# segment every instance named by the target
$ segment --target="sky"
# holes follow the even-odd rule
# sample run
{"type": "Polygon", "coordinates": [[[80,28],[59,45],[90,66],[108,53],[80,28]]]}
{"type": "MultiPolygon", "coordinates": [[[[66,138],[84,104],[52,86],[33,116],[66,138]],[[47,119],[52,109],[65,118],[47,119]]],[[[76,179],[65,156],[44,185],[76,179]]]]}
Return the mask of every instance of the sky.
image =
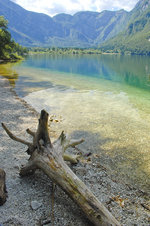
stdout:
{"type": "Polygon", "coordinates": [[[82,11],[91,11],[100,12],[104,10],[111,10],[111,11],[123,9],[127,11],[128,11],[132,10],[135,5],[138,1],[139,0],[130,0],[132,1],[126,0],[10,0],[18,4],[24,8],[31,11],[43,13],[47,14],[52,17],[53,16],[60,13],[65,13],[73,15],[77,12],[82,11]]]}

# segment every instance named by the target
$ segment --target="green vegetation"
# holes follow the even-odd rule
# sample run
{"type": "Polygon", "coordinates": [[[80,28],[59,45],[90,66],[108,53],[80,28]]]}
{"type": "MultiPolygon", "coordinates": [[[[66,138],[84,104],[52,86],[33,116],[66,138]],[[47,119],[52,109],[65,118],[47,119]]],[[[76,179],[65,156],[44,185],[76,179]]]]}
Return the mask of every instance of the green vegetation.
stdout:
{"type": "Polygon", "coordinates": [[[8,22],[9,21],[5,20],[3,16],[0,16],[0,60],[13,60],[22,59],[22,56],[29,51],[27,51],[27,48],[21,46],[17,43],[15,43],[15,41],[11,39],[11,35],[9,31],[7,30],[7,26],[8,22]]]}
{"type": "MultiPolygon", "coordinates": [[[[39,48],[34,48],[30,49],[30,52],[35,53],[43,53],[47,52],[51,54],[98,54],[102,52],[110,53],[150,55],[150,0],[139,0],[134,9],[129,12],[123,10],[115,11],[111,11],[105,10],[99,13],[87,11],[79,12],[73,15],[64,14],[64,13],[51,17],[47,15],[30,12],[17,5],[17,4],[9,0],[0,0],[0,15],[4,15],[9,22],[9,30],[14,40],[22,45],[30,47],[34,47],[38,46],[39,48]],[[39,46],[46,47],[41,49],[39,46]]],[[[7,30],[7,21],[3,21],[2,26],[0,24],[0,39],[5,39],[0,42],[0,48],[3,49],[0,54],[0,58],[14,58],[19,56],[17,55],[21,55],[25,52],[18,46],[14,47],[16,42],[11,41],[10,45],[11,36],[7,30]],[[1,46],[1,42],[6,47],[1,46]]],[[[0,17],[2,21],[4,18],[0,17]]]]}
{"type": "Polygon", "coordinates": [[[150,55],[150,0],[139,0],[134,9],[129,12],[123,10],[115,11],[108,11],[106,10],[100,13],[87,11],[77,13],[72,16],[64,13],[51,17],[47,15],[29,12],[10,0],[0,0],[0,15],[3,15],[9,20],[9,28],[10,34],[7,29],[7,22],[4,17],[0,16],[0,59],[17,59],[25,53],[27,53],[27,49],[22,47],[11,40],[11,35],[15,41],[25,46],[32,47],[29,49],[31,54],[39,53],[60,54],[100,54],[103,52],[108,53],[127,54],[150,55]]]}
{"type": "Polygon", "coordinates": [[[101,50],[92,48],[62,48],[54,47],[48,48],[36,47],[32,47],[34,48],[29,48],[29,53],[32,54],[44,53],[55,54],[61,54],[59,55],[68,54],[81,54],[79,55],[84,54],[100,54],[102,53],[101,50]]]}
{"type": "Polygon", "coordinates": [[[127,36],[123,35],[122,34],[113,39],[106,43],[101,46],[101,50],[104,52],[109,53],[116,53],[125,54],[146,55],[150,55],[150,32],[144,33],[141,32],[134,35],[127,36]]]}
{"type": "Polygon", "coordinates": [[[143,1],[139,1],[135,8],[131,11],[130,15],[130,19],[128,25],[124,31],[114,38],[101,45],[103,51],[108,52],[114,52],[123,54],[127,53],[128,54],[149,55],[150,55],[150,6],[150,2],[147,0],[143,1]]]}

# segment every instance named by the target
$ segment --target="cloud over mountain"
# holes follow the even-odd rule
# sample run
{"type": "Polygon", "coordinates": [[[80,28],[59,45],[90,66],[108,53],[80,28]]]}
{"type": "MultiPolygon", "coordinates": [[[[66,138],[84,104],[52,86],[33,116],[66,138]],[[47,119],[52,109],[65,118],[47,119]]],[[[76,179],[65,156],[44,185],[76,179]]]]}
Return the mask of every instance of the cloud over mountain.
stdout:
{"type": "Polygon", "coordinates": [[[14,2],[20,5],[26,9],[32,11],[38,12],[45,13],[51,16],[53,16],[60,13],[65,13],[73,15],[74,14],[79,11],[91,11],[100,12],[104,10],[118,10],[123,9],[129,11],[133,8],[138,1],[139,0],[134,0],[130,1],[126,0],[119,1],[121,0],[102,0],[104,1],[96,0],[81,0],[83,1],[77,0],[63,0],[65,1],[59,0],[33,0],[11,0],[14,2]]]}

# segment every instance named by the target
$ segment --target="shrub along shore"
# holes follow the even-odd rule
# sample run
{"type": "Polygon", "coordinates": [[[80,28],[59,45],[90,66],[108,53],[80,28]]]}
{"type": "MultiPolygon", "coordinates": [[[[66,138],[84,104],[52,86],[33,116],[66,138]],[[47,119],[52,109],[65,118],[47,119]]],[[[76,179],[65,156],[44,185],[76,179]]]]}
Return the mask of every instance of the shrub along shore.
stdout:
{"type": "Polygon", "coordinates": [[[23,47],[17,43],[13,40],[12,40],[10,32],[8,30],[8,26],[7,28],[8,22],[3,16],[0,16],[0,62],[3,61],[14,61],[19,60],[24,58],[22,57],[28,53],[28,49],[25,47],[23,47]]]}

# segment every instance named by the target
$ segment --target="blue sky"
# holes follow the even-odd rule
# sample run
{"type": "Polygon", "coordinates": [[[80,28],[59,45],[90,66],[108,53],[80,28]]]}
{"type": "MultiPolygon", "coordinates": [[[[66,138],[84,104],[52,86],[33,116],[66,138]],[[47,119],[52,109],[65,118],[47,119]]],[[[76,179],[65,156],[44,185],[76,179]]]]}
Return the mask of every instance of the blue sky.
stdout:
{"type": "Polygon", "coordinates": [[[128,11],[132,10],[135,5],[138,1],[139,0],[130,0],[132,1],[126,0],[10,0],[14,2],[15,2],[23,7],[28,10],[47,14],[50,16],[53,16],[60,13],[65,13],[73,15],[74,14],[79,11],[95,11],[100,12],[104,10],[115,10],[124,9],[128,11]]]}

